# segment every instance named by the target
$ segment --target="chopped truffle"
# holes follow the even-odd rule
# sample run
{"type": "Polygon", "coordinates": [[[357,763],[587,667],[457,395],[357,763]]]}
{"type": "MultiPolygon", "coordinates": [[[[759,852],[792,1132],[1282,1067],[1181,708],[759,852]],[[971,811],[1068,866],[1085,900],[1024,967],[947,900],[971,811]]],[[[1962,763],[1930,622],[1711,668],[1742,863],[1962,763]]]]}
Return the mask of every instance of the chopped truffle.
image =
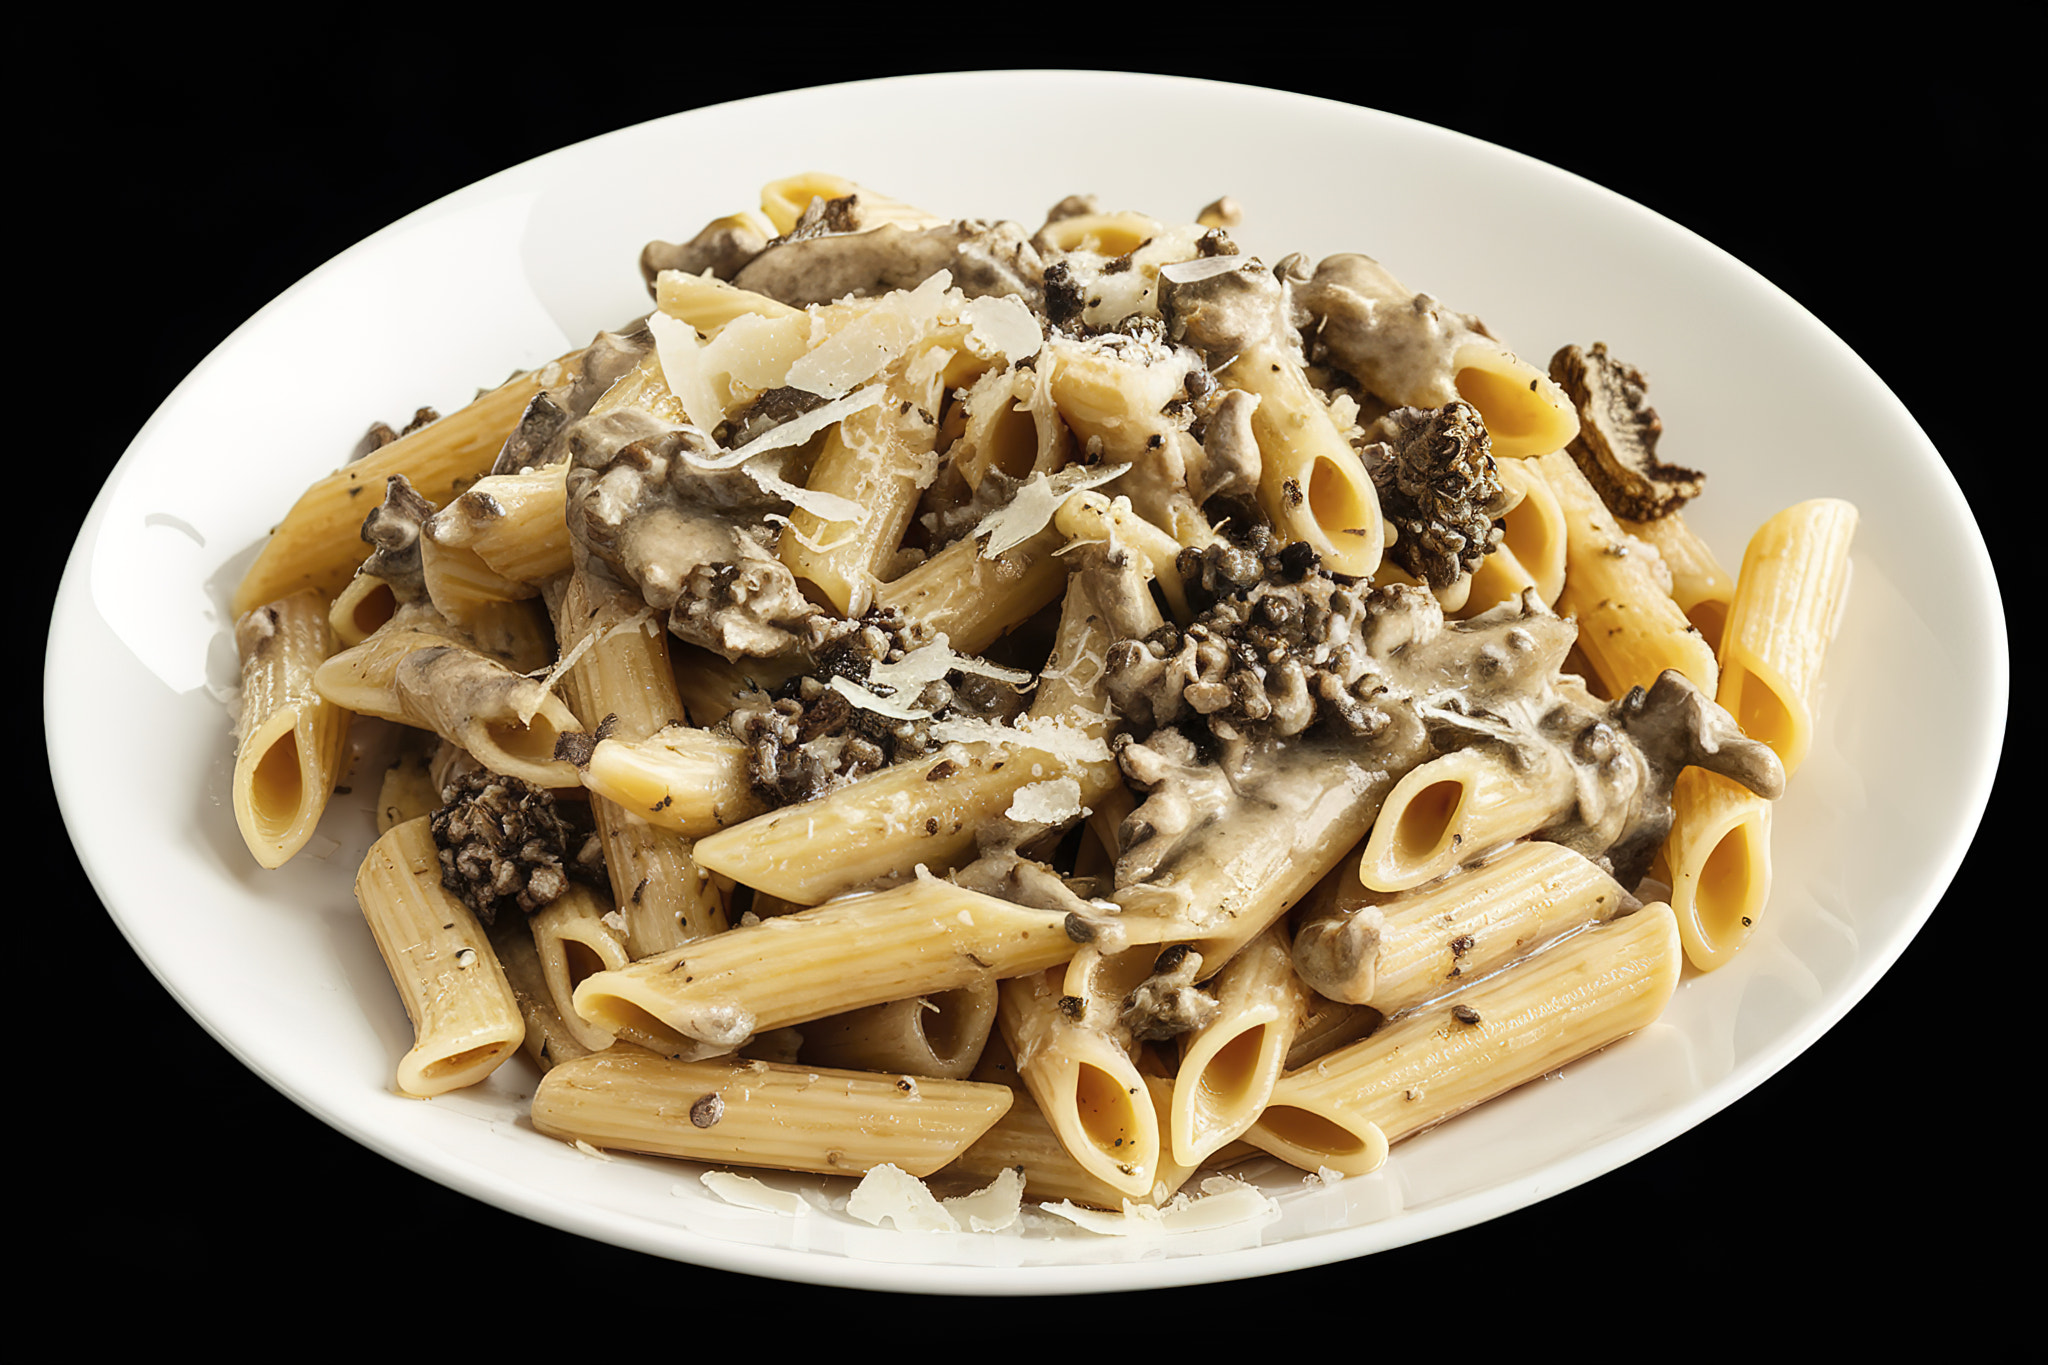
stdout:
{"type": "Polygon", "coordinates": [[[478,769],[453,779],[442,793],[444,804],[431,818],[430,826],[439,852],[443,886],[470,907],[487,926],[507,907],[530,914],[551,903],[567,889],[572,870],[588,874],[599,857],[594,839],[575,830],[558,812],[553,794],[514,778],[478,769]]]}

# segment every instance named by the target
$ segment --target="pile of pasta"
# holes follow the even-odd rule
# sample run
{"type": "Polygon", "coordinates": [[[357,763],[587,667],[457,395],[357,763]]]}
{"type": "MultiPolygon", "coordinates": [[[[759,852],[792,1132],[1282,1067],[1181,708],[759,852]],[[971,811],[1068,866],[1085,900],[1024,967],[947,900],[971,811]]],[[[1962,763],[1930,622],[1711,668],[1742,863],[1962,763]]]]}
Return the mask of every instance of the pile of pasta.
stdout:
{"type": "MultiPolygon", "coordinates": [[[[655,272],[655,309],[601,386],[595,345],[489,392],[315,483],[277,528],[236,594],[243,676],[233,808],[253,856],[274,868],[305,846],[336,785],[353,716],[382,718],[434,738],[435,756],[388,775],[356,895],[418,1036],[395,1070],[399,1090],[423,1097],[478,1083],[522,1047],[543,1070],[532,1119],[544,1134],[699,1161],[855,1176],[881,1166],[976,1181],[1020,1169],[1031,1195],[1104,1206],[1166,1200],[1196,1172],[1265,1152],[1311,1171],[1371,1172],[1393,1143],[1619,1039],[1657,1017],[1682,973],[1727,962],[1760,918],[1770,884],[1770,800],[1700,766],[1678,774],[1647,905],[1602,862],[1544,837],[1575,790],[1461,747],[1364,780],[1344,762],[1186,816],[1202,854],[1132,873],[1134,850],[1165,827],[1138,780],[1133,727],[1105,685],[1119,647],[1189,629],[1204,599],[1195,571],[1242,541],[1206,494],[1236,477],[1238,516],[1264,516],[1270,545],[1307,545],[1350,602],[1376,592],[1469,631],[1577,620],[1575,667],[1595,696],[1622,699],[1675,670],[1795,771],[1810,741],[1814,690],[1846,580],[1854,508],[1824,499],[1774,516],[1731,577],[1677,513],[1638,523],[1617,518],[1568,452],[1580,420],[1560,386],[1463,315],[1402,293],[1355,352],[1386,363],[1333,380],[1292,334],[1251,339],[1225,363],[1190,366],[1159,320],[1161,284],[1238,268],[1227,200],[1180,224],[1070,201],[1029,240],[1045,296],[960,287],[961,266],[808,303],[747,289],[745,271],[655,272]],[[707,459],[786,491],[764,544],[829,636],[880,611],[914,634],[862,680],[826,676],[805,642],[760,656],[715,647],[748,623],[711,620],[709,637],[672,634],[658,593],[625,579],[570,532],[575,459],[526,465],[521,437],[544,406],[710,437],[774,390],[804,388],[804,413],[707,459]],[[1461,401],[1479,412],[1504,489],[1497,544],[1451,584],[1420,584],[1386,552],[1395,537],[1360,449],[1375,412],[1461,401]],[[605,881],[534,880],[531,913],[480,918],[446,886],[432,822],[449,772],[478,768],[589,808],[605,881]],[[809,671],[874,716],[928,726],[928,748],[779,805],[732,716],[809,671]],[[920,711],[929,683],[975,676],[1029,698],[996,717],[920,711]],[[1197,438],[1188,412],[1221,413],[1219,394],[1247,414],[1252,450],[1197,438]],[[416,551],[417,585],[375,571],[416,551]],[[364,529],[365,504],[419,508],[364,529]],[[1427,318],[1423,348],[1398,333],[1427,318]]],[[[823,174],[777,181],[719,237],[887,234],[926,241],[949,222],[823,174]]]]}

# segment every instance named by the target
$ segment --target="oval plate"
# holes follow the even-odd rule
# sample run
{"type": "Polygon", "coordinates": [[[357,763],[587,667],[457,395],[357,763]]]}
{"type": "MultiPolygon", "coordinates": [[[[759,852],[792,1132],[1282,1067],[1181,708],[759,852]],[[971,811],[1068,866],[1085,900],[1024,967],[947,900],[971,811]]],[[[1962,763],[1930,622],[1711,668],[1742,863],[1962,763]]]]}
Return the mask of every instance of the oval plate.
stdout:
{"type": "Polygon", "coordinates": [[[403,219],[309,275],[219,346],[142,429],[93,507],[68,566],[50,637],[45,708],[58,797],[91,882],[136,950],[184,1007],[251,1069],[339,1131],[442,1184],[551,1225],[639,1251],[773,1277],[894,1290],[1055,1293],[1199,1283],[1325,1264],[1462,1228],[1589,1180],[1687,1131],[1787,1064],[1868,992],[1935,906],[1973,836],[1996,767],[2008,684],[2003,616],[1981,539],[1953,479],[1903,406],[1838,337],[1753,271],[1669,221],[1566,173],[1469,138],[1385,114],[1272,91],[1133,76],[1008,72],[805,90],[685,113],[586,142],[491,177],[403,219]],[[411,1036],[348,890],[369,827],[360,792],[329,815],[333,848],[268,875],[250,865],[226,808],[227,720],[216,695],[234,676],[221,604],[268,525],[378,417],[458,405],[479,384],[564,351],[646,308],[634,263],[641,245],[750,203],[766,177],[827,168],[937,211],[1037,222],[1048,204],[1080,188],[1163,217],[1184,217],[1225,191],[1247,208],[1240,243],[1264,255],[1365,250],[1539,360],[1564,341],[1604,340],[1650,374],[1670,457],[1710,469],[1709,492],[1690,516],[1732,566],[1750,529],[1782,504],[1827,493],[1861,505],[1854,597],[1829,664],[1820,737],[1777,817],[1777,883],[1769,920],[1733,967],[1687,981],[1662,1021],[1622,1045],[1400,1147],[1382,1174],[1321,1189],[1280,1167],[1261,1168],[1280,1212],[1267,1224],[1166,1241],[905,1237],[828,1214],[793,1222],[723,1206],[675,1162],[590,1159],[534,1133],[523,1117],[535,1074],[513,1065],[483,1088],[422,1105],[391,1092],[391,1068],[411,1036]],[[1305,175],[1275,148],[1306,148],[1337,173],[1305,175]],[[1896,725],[1942,697],[1940,725],[1896,725]],[[936,128],[973,155],[932,155],[936,128]]]}

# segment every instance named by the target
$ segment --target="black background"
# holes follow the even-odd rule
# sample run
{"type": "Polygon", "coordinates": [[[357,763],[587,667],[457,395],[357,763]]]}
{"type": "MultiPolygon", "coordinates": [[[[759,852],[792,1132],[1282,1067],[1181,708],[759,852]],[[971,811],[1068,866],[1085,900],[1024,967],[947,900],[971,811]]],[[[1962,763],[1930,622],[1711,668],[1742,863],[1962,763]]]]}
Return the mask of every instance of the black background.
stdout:
{"type": "MultiPolygon", "coordinates": [[[[2018,64],[1994,37],[1862,33],[1854,42],[1694,22],[1657,40],[1591,35],[1528,14],[1513,31],[1463,23],[1425,32],[1346,30],[1325,14],[1279,24],[1241,15],[1161,37],[1103,18],[1019,21],[1005,47],[775,15],[747,32],[678,12],[672,33],[646,13],[554,19],[530,31],[493,18],[489,35],[370,31],[336,11],[316,40],[237,49],[187,33],[124,34],[45,55],[68,109],[32,120],[30,189],[16,201],[39,243],[17,267],[29,298],[51,287],[53,303],[22,318],[18,377],[63,386],[61,367],[113,360],[115,380],[21,453],[62,452],[51,548],[74,533],[100,480],[159,401],[238,323],[309,270],[394,218],[475,179],[561,145],[696,104],[814,83],[961,65],[1119,65],[1303,90],[1433,121],[1556,162],[1672,217],[1756,267],[1842,335],[1902,397],[1956,471],[2003,563],[2016,507],[1994,514],[2006,472],[2040,467],[2040,434],[2019,419],[2037,396],[2039,249],[2020,165],[2018,64]]],[[[2002,868],[1999,845],[2017,831],[2009,770],[1983,836],[1936,916],[1873,994],[1793,1065],[1698,1130],[1596,1182],[1477,1228],[1356,1262],[1226,1286],[1023,1304],[1021,1323],[1125,1324],[1160,1344],[1209,1334],[1170,1310],[1257,1308],[1298,1330],[1362,1313],[1378,1343],[1433,1342],[1451,1350],[1635,1321],[1669,1344],[1697,1334],[1780,1342],[1788,1309],[1805,1341],[1938,1319],[1965,1341],[2002,1345],[2039,1187],[2023,1126],[2038,988],[2025,970],[2040,891],[2002,868]]],[[[93,986],[19,1026],[16,1066],[81,1049],[117,1071],[105,1086],[60,1079],[49,1131],[28,1131],[27,1185],[60,1187],[64,1214],[15,1220],[63,1274],[197,1285],[226,1275],[249,1305],[290,1296],[335,1319],[382,1317],[395,1280],[436,1275],[429,1249],[481,1247],[507,1340],[539,1285],[641,1285],[665,1346],[684,1349],[707,1308],[737,1324],[917,1320],[899,1298],[771,1283],[647,1258],[559,1233],[448,1192],[337,1136],[241,1068],[170,1000],[113,929],[63,840],[46,784],[39,795],[55,893],[73,928],[62,943],[18,942],[19,974],[81,973],[93,986]],[[364,1246],[388,1250],[406,1270],[394,1277],[357,1260],[364,1246]]],[[[991,1309],[968,1299],[916,1303],[938,1323],[891,1344],[921,1350],[991,1309]]],[[[55,562],[30,584],[32,618],[46,620],[55,562]]],[[[471,1294],[429,1283],[423,1297],[439,1309],[471,1294]]]]}

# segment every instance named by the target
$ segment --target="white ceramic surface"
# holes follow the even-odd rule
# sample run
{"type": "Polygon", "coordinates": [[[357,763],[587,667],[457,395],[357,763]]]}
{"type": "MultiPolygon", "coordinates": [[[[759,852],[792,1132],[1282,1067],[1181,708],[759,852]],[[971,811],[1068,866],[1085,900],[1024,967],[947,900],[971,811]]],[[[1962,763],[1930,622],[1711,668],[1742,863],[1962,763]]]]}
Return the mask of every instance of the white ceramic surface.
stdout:
{"type": "Polygon", "coordinates": [[[1862,997],[1931,911],[1977,826],[2002,737],[2008,676],[2003,618],[1980,537],[1955,484],[1902,405],[1836,337],[1755,273],[1682,229],[1585,181],[1456,134],[1365,110],[1272,92],[1131,77],[1041,73],[930,78],[801,92],[679,115],[566,149],[496,176],[402,220],[309,276],[219,347],[140,433],[92,511],[72,558],[51,632],[46,713],[57,793],[93,883],[134,946],[187,1009],[252,1068],[341,1131],[446,1185],[569,1230],[664,1256],[819,1283],[981,1292],[1059,1292],[1203,1282],[1329,1262],[1458,1228],[1591,1178],[1701,1122],[1792,1059],[1862,997]],[[423,1104],[393,1095],[390,1073],[410,1034],[348,891],[369,827],[361,800],[337,802],[322,851],[271,875],[249,864],[224,803],[229,751],[218,693],[233,680],[223,601],[268,524],[359,435],[364,413],[455,406],[480,382],[558,354],[645,308],[635,263],[639,246],[750,202],[761,179],[807,165],[828,168],[941,211],[1033,221],[1077,187],[1165,216],[1186,215],[1225,190],[1247,206],[1240,242],[1267,256],[1363,249],[1537,358],[1565,340],[1603,339],[1650,373],[1671,441],[1712,455],[1712,491],[1691,516],[1732,566],[1750,527],[1787,502],[1828,493],[1861,505],[1854,597],[1828,668],[1820,737],[1777,817],[1777,887],[1769,919],[1736,965],[1686,983],[1663,1021],[1622,1045],[1401,1147],[1380,1175],[1319,1190],[1268,1167],[1279,1215],[1265,1224],[1151,1245],[1074,1234],[1030,1239],[905,1237],[825,1213],[793,1223],[720,1205],[675,1163],[592,1160],[535,1134],[522,1116],[535,1076],[517,1064],[479,1090],[423,1104]],[[1281,143],[1324,148],[1345,177],[1303,177],[1268,152],[1281,143]],[[937,116],[977,154],[936,161],[919,137],[937,116]],[[1938,728],[1889,723],[1936,694],[1961,701],[1938,728]],[[148,797],[103,822],[109,775],[148,797]],[[1215,135],[1196,157],[1175,132],[1195,122],[1215,135]]]}

